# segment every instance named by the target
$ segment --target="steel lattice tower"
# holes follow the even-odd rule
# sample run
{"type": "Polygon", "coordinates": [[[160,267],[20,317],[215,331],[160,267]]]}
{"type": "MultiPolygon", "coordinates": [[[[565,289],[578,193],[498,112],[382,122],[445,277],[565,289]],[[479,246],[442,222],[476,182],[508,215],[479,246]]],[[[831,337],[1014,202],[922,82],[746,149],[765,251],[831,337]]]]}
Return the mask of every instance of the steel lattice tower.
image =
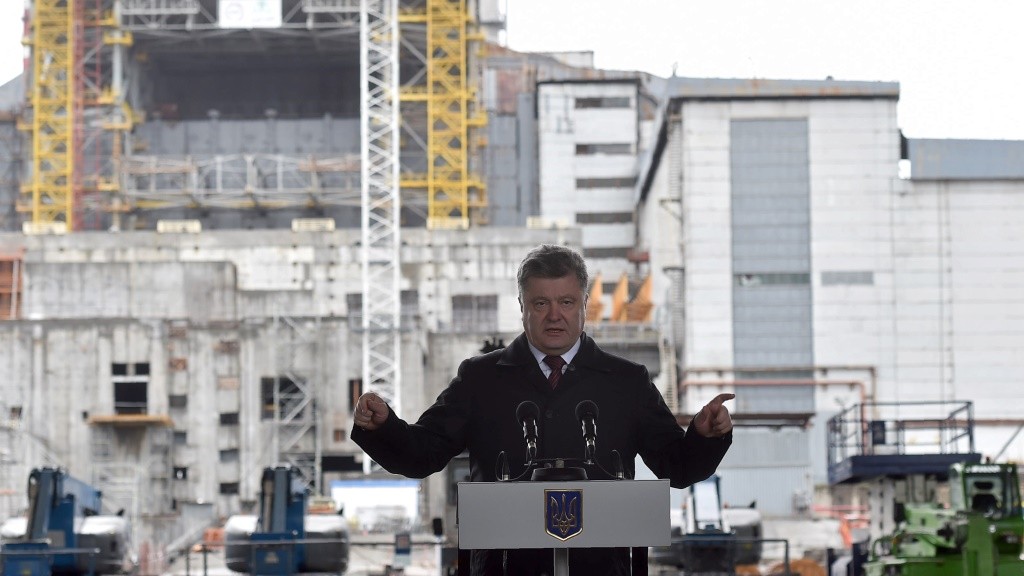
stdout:
{"type": "MultiPolygon", "coordinates": [[[[361,108],[362,202],[362,283],[363,379],[365,390],[378,393],[397,412],[400,406],[400,345],[399,331],[400,309],[399,227],[400,205],[399,174],[398,37],[397,0],[361,0],[360,42],[362,103],[361,108]]],[[[363,469],[369,471],[369,462],[366,458],[363,469]]]]}

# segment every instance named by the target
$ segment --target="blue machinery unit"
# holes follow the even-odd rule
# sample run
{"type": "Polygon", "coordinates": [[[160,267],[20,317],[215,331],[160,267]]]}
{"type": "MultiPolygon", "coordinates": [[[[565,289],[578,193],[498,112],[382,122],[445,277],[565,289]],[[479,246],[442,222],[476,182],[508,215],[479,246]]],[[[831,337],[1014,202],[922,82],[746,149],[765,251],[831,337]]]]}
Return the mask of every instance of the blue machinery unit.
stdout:
{"type": "Polygon", "coordinates": [[[284,575],[296,573],[304,562],[304,548],[300,546],[264,546],[259,543],[270,544],[278,541],[297,540],[305,539],[304,517],[307,499],[305,486],[293,469],[279,467],[263,471],[261,482],[259,530],[251,535],[251,541],[255,544],[251,556],[253,560],[252,572],[259,574],[280,574],[284,575]]]}
{"type": "Polygon", "coordinates": [[[263,575],[285,576],[302,572],[343,573],[347,568],[349,551],[348,533],[344,517],[339,515],[307,515],[307,489],[295,469],[286,465],[263,469],[257,517],[242,515],[230,517],[225,527],[225,558],[228,568],[234,571],[263,575]]]}
{"type": "Polygon", "coordinates": [[[130,529],[126,520],[119,516],[100,516],[101,492],[82,481],[70,476],[60,469],[45,467],[32,470],[28,480],[28,512],[25,518],[13,519],[4,524],[4,542],[0,550],[3,576],[45,576],[49,574],[103,574],[118,573],[130,569],[130,529]]]}

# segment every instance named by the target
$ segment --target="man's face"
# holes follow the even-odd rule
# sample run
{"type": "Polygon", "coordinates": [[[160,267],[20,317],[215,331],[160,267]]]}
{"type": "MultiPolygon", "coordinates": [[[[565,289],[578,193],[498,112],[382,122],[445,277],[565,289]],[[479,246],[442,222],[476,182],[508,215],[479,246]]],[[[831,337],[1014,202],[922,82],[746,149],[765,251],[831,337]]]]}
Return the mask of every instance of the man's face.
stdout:
{"type": "Polygon", "coordinates": [[[575,344],[584,328],[587,296],[574,274],[555,279],[543,278],[528,278],[520,300],[524,329],[528,339],[532,345],[546,354],[559,355],[567,351],[575,344]]]}

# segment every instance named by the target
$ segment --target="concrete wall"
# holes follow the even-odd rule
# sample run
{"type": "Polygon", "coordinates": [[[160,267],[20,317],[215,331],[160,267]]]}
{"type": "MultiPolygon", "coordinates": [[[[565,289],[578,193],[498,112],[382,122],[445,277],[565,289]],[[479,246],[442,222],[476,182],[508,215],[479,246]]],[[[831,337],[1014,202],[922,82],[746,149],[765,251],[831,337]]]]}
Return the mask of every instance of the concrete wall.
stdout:
{"type": "MultiPolygon", "coordinates": [[[[1022,393],[1019,383],[1024,364],[1020,351],[1024,336],[1024,269],[1019,265],[1024,259],[1024,181],[915,182],[893,198],[895,207],[894,233],[896,237],[894,289],[897,296],[894,314],[899,330],[895,337],[899,387],[887,391],[888,398],[895,400],[927,396],[942,399],[974,399],[977,417],[1019,418],[1022,393]]],[[[1024,459],[1024,448],[1019,441],[1008,456],[1024,459]]],[[[1009,440],[1009,429],[996,447],[1009,440]]]]}

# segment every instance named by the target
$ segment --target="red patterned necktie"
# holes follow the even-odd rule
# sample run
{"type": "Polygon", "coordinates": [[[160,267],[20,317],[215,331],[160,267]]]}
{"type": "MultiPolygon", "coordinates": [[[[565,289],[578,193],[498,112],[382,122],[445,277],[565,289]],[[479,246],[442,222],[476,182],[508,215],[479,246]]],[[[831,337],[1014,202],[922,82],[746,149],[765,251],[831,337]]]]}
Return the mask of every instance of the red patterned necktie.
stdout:
{"type": "Polygon", "coordinates": [[[543,360],[551,369],[548,379],[549,384],[552,389],[556,388],[562,375],[562,368],[565,363],[564,359],[560,356],[556,355],[548,355],[543,360]]]}

